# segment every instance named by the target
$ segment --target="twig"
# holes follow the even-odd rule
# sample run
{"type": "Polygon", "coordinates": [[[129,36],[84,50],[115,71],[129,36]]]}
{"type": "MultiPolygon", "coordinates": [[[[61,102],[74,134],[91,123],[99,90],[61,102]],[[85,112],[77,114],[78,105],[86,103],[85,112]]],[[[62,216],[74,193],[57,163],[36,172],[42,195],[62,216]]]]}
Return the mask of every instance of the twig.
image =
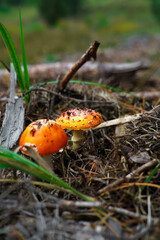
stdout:
{"type": "MultiPolygon", "coordinates": [[[[99,78],[103,75],[104,76],[113,76],[118,73],[124,74],[127,73],[139,71],[148,69],[150,66],[150,64],[144,62],[138,61],[134,62],[128,63],[120,63],[102,62],[104,63],[98,62],[87,62],[83,67],[79,69],[78,74],[79,75],[84,79],[93,78],[93,77],[98,79],[99,78]]],[[[54,81],[60,73],[63,77],[74,65],[74,62],[55,62],[53,63],[38,64],[32,65],[28,65],[28,69],[29,75],[30,80],[38,80],[38,82],[42,82],[47,80],[50,81],[54,81]]],[[[0,82],[8,86],[9,84],[9,74],[8,70],[4,69],[0,69],[0,82]]]]}
{"type": "Polygon", "coordinates": [[[141,172],[159,163],[159,160],[158,159],[154,159],[151,161],[146,163],[139,167],[135,170],[128,174],[124,177],[123,178],[119,178],[119,179],[115,181],[110,184],[109,184],[103,188],[98,191],[98,194],[104,195],[105,193],[106,192],[117,186],[123,182],[123,181],[128,180],[137,175],[141,172]]]}
{"type": "MultiPolygon", "coordinates": [[[[110,211],[118,213],[131,217],[136,218],[147,219],[147,216],[145,215],[136,213],[132,211],[127,210],[127,209],[116,207],[109,206],[108,209],[110,211]]],[[[152,218],[152,220],[157,220],[160,218],[152,218]]]]}
{"type": "MultiPolygon", "coordinates": [[[[49,118],[51,118],[51,116],[53,113],[53,109],[55,102],[56,96],[54,93],[51,98],[49,110],[49,118]]],[[[56,80],[56,83],[54,88],[54,92],[58,93],[59,88],[60,84],[60,76],[59,74],[56,80]]]]}
{"type": "Polygon", "coordinates": [[[44,215],[43,215],[41,206],[39,201],[37,197],[34,193],[35,192],[30,193],[32,194],[33,198],[34,199],[36,203],[34,208],[35,210],[35,214],[36,220],[35,218],[37,230],[38,232],[40,231],[44,232],[46,230],[47,226],[47,225],[44,215]]]}
{"type": "MultiPolygon", "coordinates": [[[[30,184],[34,184],[34,180],[32,183],[32,181],[28,182],[20,180],[20,183],[29,183],[29,190],[30,189],[37,193],[38,195],[43,196],[47,199],[52,200],[49,202],[39,202],[38,205],[43,208],[44,207],[55,207],[57,204],[58,202],[59,208],[65,209],[69,209],[74,210],[77,208],[91,208],[102,207],[104,204],[104,202],[100,201],[94,201],[90,202],[84,201],[78,201],[66,200],[60,199],[43,191],[42,192],[40,188],[33,186],[35,185],[30,185],[30,184]]],[[[4,180],[6,180],[5,178],[4,180]]],[[[9,178],[8,180],[10,180],[9,178]]],[[[31,204],[33,204],[32,202],[31,204]]],[[[28,187],[27,188],[28,190],[28,187]]]]}
{"type": "Polygon", "coordinates": [[[130,173],[126,176],[127,179],[131,178],[136,175],[145,170],[148,168],[149,168],[159,163],[159,160],[157,159],[153,159],[152,161],[148,162],[141,166],[136,169],[130,173]]]}
{"type": "Polygon", "coordinates": [[[143,117],[150,117],[150,115],[148,114],[150,114],[157,110],[159,111],[160,105],[157,105],[156,107],[147,112],[143,113],[141,113],[133,115],[123,117],[115,119],[108,121],[106,121],[97,126],[97,127],[91,129],[95,130],[93,129],[98,129],[100,128],[112,126],[122,124],[129,122],[131,122],[139,119],[143,117]]]}
{"type": "Polygon", "coordinates": [[[95,41],[89,48],[83,56],[82,54],[82,56],[73,66],[69,71],[64,77],[61,82],[60,89],[59,87],[59,92],[63,92],[63,91],[66,87],[69,81],[82,65],[83,65],[88,61],[89,61],[93,58],[95,61],[96,59],[96,53],[98,48],[100,44],[98,41],[95,41]]]}
{"type": "Polygon", "coordinates": [[[130,92],[130,94],[127,94],[123,92],[113,92],[112,95],[117,98],[121,98],[125,97],[125,99],[132,98],[130,97],[134,98],[132,97],[139,98],[145,98],[145,100],[149,100],[156,99],[160,98],[160,91],[156,91],[150,92],[147,91],[143,92],[130,92]]]}
{"type": "Polygon", "coordinates": [[[22,94],[24,95],[23,96],[27,95],[27,94],[32,92],[35,91],[43,91],[48,93],[51,94],[58,96],[63,99],[68,100],[72,100],[79,103],[88,103],[86,102],[91,103],[103,104],[100,106],[104,105],[108,105],[112,104],[112,102],[108,102],[104,101],[106,102],[102,101],[90,100],[76,99],[77,98],[67,97],[65,96],[60,93],[58,93],[54,91],[49,90],[41,87],[36,87],[32,88],[26,92],[22,94]]]}
{"type": "Polygon", "coordinates": [[[67,200],[64,200],[60,201],[60,206],[58,207],[71,209],[76,208],[78,208],[76,207],[81,208],[85,208],[85,207],[89,208],[96,207],[94,208],[98,207],[102,207],[103,206],[103,202],[97,202],[99,201],[94,202],[78,201],[71,201],[67,200]]]}
{"type": "Polygon", "coordinates": [[[150,229],[152,225],[151,209],[151,204],[150,197],[149,195],[147,199],[148,211],[147,222],[147,226],[143,228],[137,233],[132,235],[126,239],[127,238],[122,238],[125,240],[133,240],[140,239],[140,237],[144,236],[144,234],[148,232],[150,229]]]}
{"type": "Polygon", "coordinates": [[[92,129],[98,129],[100,128],[112,126],[122,124],[136,120],[140,119],[143,115],[144,114],[134,114],[136,115],[126,116],[125,117],[112,120],[101,123],[101,124],[94,128],[92,129]]]}
{"type": "Polygon", "coordinates": [[[8,188],[0,194],[0,201],[1,201],[6,198],[7,198],[10,193],[14,192],[17,188],[18,187],[20,186],[21,182],[15,182],[14,184],[9,186],[9,188],[8,188]]]}
{"type": "Polygon", "coordinates": [[[1,64],[5,67],[5,68],[10,74],[10,68],[4,61],[0,59],[1,64]]]}

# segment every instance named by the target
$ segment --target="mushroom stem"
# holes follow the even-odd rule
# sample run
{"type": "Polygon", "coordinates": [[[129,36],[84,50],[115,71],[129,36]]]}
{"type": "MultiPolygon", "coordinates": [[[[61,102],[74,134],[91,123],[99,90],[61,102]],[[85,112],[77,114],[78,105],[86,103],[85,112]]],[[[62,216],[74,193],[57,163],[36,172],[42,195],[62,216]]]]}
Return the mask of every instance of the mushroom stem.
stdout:
{"type": "Polygon", "coordinates": [[[73,150],[77,150],[80,146],[84,138],[83,131],[84,130],[74,130],[73,133],[73,135],[71,139],[72,143],[73,143],[72,148],[73,150]]]}

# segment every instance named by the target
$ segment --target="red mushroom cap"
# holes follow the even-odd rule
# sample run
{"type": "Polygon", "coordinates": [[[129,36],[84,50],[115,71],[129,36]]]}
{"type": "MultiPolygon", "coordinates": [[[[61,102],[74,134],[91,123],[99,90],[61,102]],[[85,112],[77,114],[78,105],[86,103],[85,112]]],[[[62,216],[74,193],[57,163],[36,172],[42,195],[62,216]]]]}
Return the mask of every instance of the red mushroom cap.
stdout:
{"type": "Polygon", "coordinates": [[[36,151],[41,155],[48,155],[57,152],[63,147],[67,144],[67,136],[65,132],[60,125],[53,121],[54,120],[41,119],[36,121],[29,124],[22,134],[19,143],[19,145],[23,147],[20,149],[23,153],[28,154],[24,146],[28,146],[32,148],[36,151]]]}
{"type": "Polygon", "coordinates": [[[56,122],[60,124],[63,128],[67,129],[78,130],[82,130],[89,129],[95,127],[101,123],[102,121],[102,116],[98,113],[93,110],[89,109],[79,109],[75,108],[77,109],[71,109],[61,114],[61,116],[56,119],[56,122]]]}

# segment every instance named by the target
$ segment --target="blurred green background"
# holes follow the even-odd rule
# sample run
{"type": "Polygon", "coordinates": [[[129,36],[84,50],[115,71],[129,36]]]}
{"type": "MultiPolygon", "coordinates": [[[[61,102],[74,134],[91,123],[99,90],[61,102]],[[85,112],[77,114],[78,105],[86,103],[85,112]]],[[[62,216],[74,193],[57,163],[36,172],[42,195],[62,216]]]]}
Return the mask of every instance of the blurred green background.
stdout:
{"type": "MultiPolygon", "coordinates": [[[[68,54],[74,54],[80,52],[84,52],[95,39],[101,43],[100,47],[101,49],[116,46],[125,39],[133,35],[156,35],[160,34],[160,0],[135,0],[133,1],[127,0],[61,0],[0,0],[0,20],[6,27],[12,38],[19,56],[21,59],[20,29],[19,31],[19,8],[21,9],[27,62],[32,63],[51,62],[56,61],[61,57],[68,54]]],[[[10,62],[9,56],[2,40],[0,37],[0,59],[7,63],[10,62]]]]}

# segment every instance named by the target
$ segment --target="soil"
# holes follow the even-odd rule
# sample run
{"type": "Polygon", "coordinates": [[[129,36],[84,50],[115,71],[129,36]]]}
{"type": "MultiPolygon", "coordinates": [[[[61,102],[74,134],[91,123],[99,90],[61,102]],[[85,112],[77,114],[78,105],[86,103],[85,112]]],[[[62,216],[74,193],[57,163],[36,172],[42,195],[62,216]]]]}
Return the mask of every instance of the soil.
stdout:
{"type": "MultiPolygon", "coordinates": [[[[56,119],[62,112],[72,108],[85,108],[94,109],[102,115],[104,121],[115,119],[129,115],[143,113],[142,117],[138,120],[121,125],[117,125],[85,132],[85,140],[78,150],[72,151],[70,140],[65,151],[54,154],[53,159],[53,171],[62,179],[82,193],[92,197],[99,205],[94,204],[88,205],[80,199],[67,192],[61,190],[38,186],[32,183],[30,175],[20,171],[6,170],[1,172],[0,199],[0,239],[28,239],[32,240],[43,239],[72,240],[87,239],[95,239],[100,240],[107,239],[132,239],[155,240],[159,238],[160,214],[159,202],[160,198],[160,172],[159,168],[160,146],[160,111],[159,100],[160,96],[159,73],[159,55],[158,50],[160,43],[159,37],[151,38],[144,36],[139,37],[135,36],[115,49],[107,49],[98,54],[98,61],[126,62],[126,60],[134,61],[138,60],[149,61],[152,65],[145,71],[137,71],[131,74],[119,74],[108,77],[107,79],[103,76],[98,82],[110,85],[133,94],[127,94],[123,92],[117,92],[91,85],[69,84],[62,95],[69,98],[67,100],[60,96],[54,98],[54,106],[50,108],[53,95],[46,92],[32,91],[30,105],[26,106],[24,127],[34,120],[46,118],[56,119]],[[11,183],[16,173],[16,179],[24,181],[11,183]],[[150,179],[146,181],[149,175],[150,179]]],[[[9,92],[3,82],[0,94],[0,108],[1,114],[0,125],[2,125],[9,92]]],[[[54,85],[46,85],[45,89],[54,89],[54,85]]],[[[67,130],[69,140],[72,135],[72,131],[67,130]]]]}

